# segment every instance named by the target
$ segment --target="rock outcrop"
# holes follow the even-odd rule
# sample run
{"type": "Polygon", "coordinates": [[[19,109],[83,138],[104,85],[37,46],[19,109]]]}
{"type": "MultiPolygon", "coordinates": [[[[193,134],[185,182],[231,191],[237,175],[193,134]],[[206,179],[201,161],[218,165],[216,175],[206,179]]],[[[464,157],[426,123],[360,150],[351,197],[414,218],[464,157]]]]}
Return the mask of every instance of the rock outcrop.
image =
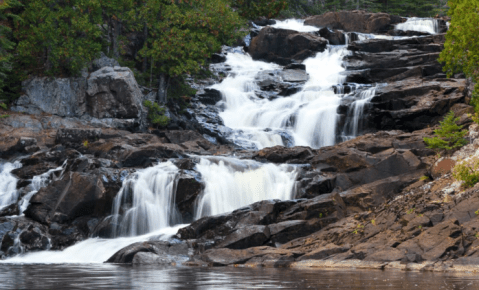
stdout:
{"type": "Polygon", "coordinates": [[[312,34],[283,29],[278,29],[271,27],[266,27],[260,31],[259,35],[253,38],[249,48],[249,52],[254,59],[263,60],[270,62],[275,62],[282,65],[286,65],[296,61],[301,61],[311,56],[317,52],[321,52],[325,50],[327,44],[326,40],[318,36],[312,34]]]}
{"type": "Polygon", "coordinates": [[[327,27],[331,29],[339,29],[348,32],[377,33],[383,33],[393,28],[393,25],[406,21],[403,18],[385,13],[369,13],[362,11],[340,11],[336,12],[328,12],[321,15],[312,16],[307,18],[304,23],[307,25],[315,26],[320,28],[327,27]]]}

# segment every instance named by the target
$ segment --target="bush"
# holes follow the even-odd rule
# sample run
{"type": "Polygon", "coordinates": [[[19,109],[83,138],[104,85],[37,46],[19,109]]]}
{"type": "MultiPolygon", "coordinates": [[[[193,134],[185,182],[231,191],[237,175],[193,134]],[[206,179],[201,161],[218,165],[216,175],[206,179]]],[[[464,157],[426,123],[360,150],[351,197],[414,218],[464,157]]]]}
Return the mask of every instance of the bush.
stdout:
{"type": "Polygon", "coordinates": [[[434,131],[436,136],[432,138],[423,138],[424,142],[428,145],[429,148],[436,149],[443,149],[450,150],[456,148],[461,147],[467,144],[467,141],[464,137],[468,134],[468,130],[461,130],[463,126],[456,125],[459,118],[454,118],[454,112],[450,111],[440,123],[440,127],[434,131]]]}
{"type": "Polygon", "coordinates": [[[155,125],[158,127],[163,127],[167,126],[170,120],[167,116],[164,115],[166,111],[163,107],[159,106],[156,102],[152,102],[148,100],[144,102],[145,107],[148,108],[148,113],[147,117],[153,125],[155,125]]]}
{"type": "Polygon", "coordinates": [[[453,175],[456,180],[464,182],[463,183],[463,187],[468,188],[474,186],[475,184],[479,182],[479,173],[477,170],[479,167],[479,162],[478,160],[474,160],[469,164],[466,162],[459,163],[454,167],[453,171],[453,175]]]}

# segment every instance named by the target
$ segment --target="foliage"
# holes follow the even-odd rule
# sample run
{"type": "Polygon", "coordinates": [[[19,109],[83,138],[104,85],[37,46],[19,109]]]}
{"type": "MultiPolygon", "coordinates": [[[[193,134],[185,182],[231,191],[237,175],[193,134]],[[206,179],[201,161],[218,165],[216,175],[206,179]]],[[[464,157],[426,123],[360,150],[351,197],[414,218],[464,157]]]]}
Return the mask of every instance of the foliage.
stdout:
{"type": "Polygon", "coordinates": [[[21,7],[21,3],[16,0],[5,0],[0,2],[0,99],[5,100],[9,99],[4,94],[3,90],[8,84],[7,77],[11,72],[13,68],[14,55],[13,52],[15,48],[16,44],[13,40],[12,30],[14,22],[20,23],[22,19],[12,11],[21,7]]]}
{"type": "Polygon", "coordinates": [[[329,11],[350,10],[364,10],[370,12],[384,12],[404,16],[431,17],[438,15],[445,15],[447,11],[446,0],[313,0],[288,0],[288,6],[289,8],[281,12],[281,17],[301,17],[311,15],[318,15],[329,11]]]}
{"type": "Polygon", "coordinates": [[[2,102],[0,102],[0,108],[2,108],[4,110],[8,110],[8,108],[6,104],[2,102]]]}
{"type": "Polygon", "coordinates": [[[83,146],[83,147],[88,148],[89,144],[88,140],[86,140],[82,142],[83,146]]]}
{"type": "Polygon", "coordinates": [[[475,184],[479,182],[479,161],[477,160],[473,160],[468,162],[464,161],[460,163],[456,164],[456,165],[453,170],[453,175],[456,180],[464,182],[463,183],[463,187],[468,188],[474,186],[475,184]]]}
{"type": "Polygon", "coordinates": [[[25,9],[21,15],[24,21],[15,32],[18,42],[17,52],[20,59],[27,67],[51,74],[77,74],[86,64],[97,56],[102,46],[101,33],[99,28],[101,12],[97,2],[77,0],[62,1],[50,0],[29,0],[23,2],[25,9]]]}
{"type": "Polygon", "coordinates": [[[196,72],[209,56],[214,52],[219,50],[222,44],[230,45],[245,33],[239,30],[245,23],[237,13],[233,12],[223,0],[205,0],[183,1],[178,2],[166,0],[145,0],[138,13],[134,18],[137,23],[146,23],[148,30],[148,37],[145,45],[139,52],[140,56],[145,57],[150,60],[150,69],[173,77],[196,72]]]}
{"type": "Polygon", "coordinates": [[[170,81],[170,88],[168,91],[168,97],[174,99],[184,98],[188,98],[188,97],[196,94],[197,90],[196,90],[192,88],[185,82],[184,78],[180,76],[181,77],[172,78],[170,81]]]}
{"type": "Polygon", "coordinates": [[[238,13],[243,17],[249,19],[256,19],[260,17],[273,18],[279,15],[282,10],[286,9],[288,5],[288,1],[284,0],[232,0],[232,6],[237,9],[238,13]]]}
{"type": "Polygon", "coordinates": [[[477,108],[479,104],[479,85],[477,84],[479,80],[479,1],[475,0],[455,0],[448,3],[450,7],[449,14],[451,18],[449,29],[446,35],[446,41],[444,45],[444,49],[440,55],[439,61],[445,64],[443,69],[449,77],[458,72],[464,72],[466,76],[470,77],[476,83],[471,104],[477,108]]]}
{"type": "Polygon", "coordinates": [[[425,181],[429,180],[429,176],[424,176],[426,175],[422,176],[421,176],[419,180],[421,181],[425,181]]]}
{"type": "Polygon", "coordinates": [[[467,141],[464,137],[468,134],[468,130],[462,130],[462,126],[457,125],[457,121],[460,119],[454,117],[454,112],[450,111],[440,123],[440,127],[434,131],[436,136],[432,138],[425,137],[424,141],[428,146],[429,148],[436,149],[441,149],[452,150],[450,149],[461,147],[467,144],[467,141]]]}
{"type": "Polygon", "coordinates": [[[148,114],[147,116],[151,123],[157,126],[161,127],[165,127],[169,122],[169,118],[163,114],[165,114],[165,108],[159,106],[156,102],[152,102],[148,100],[144,102],[145,107],[148,109],[148,114]]]}

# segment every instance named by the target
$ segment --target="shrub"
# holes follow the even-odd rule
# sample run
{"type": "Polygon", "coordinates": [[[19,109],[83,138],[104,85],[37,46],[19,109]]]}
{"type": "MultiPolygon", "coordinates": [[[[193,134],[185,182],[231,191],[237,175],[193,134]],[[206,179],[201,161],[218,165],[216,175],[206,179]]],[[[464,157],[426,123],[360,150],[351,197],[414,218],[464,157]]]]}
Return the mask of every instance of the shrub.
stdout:
{"type": "Polygon", "coordinates": [[[475,184],[479,182],[479,173],[477,170],[479,167],[479,160],[476,159],[469,163],[467,162],[463,162],[459,163],[454,167],[453,171],[453,175],[456,180],[464,182],[463,183],[463,187],[468,188],[474,186],[475,184]]]}
{"type": "Polygon", "coordinates": [[[152,102],[148,100],[144,102],[145,107],[148,108],[148,113],[147,117],[153,125],[155,125],[159,127],[164,127],[169,124],[170,119],[166,116],[164,115],[166,111],[163,107],[159,106],[156,102],[152,102]]]}
{"type": "Polygon", "coordinates": [[[454,117],[454,112],[450,111],[440,123],[440,127],[434,131],[436,136],[432,138],[425,137],[423,140],[427,144],[429,148],[436,149],[444,149],[449,150],[455,148],[461,147],[467,144],[467,141],[464,137],[468,134],[468,130],[462,130],[463,126],[459,126],[456,122],[460,119],[454,117]]]}

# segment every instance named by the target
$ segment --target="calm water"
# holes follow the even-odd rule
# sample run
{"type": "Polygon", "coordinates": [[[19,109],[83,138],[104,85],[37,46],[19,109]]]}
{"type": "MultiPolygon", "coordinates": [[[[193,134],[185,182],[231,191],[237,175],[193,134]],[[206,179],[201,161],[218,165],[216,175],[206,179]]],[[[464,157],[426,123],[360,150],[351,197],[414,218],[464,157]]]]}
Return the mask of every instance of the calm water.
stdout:
{"type": "Polygon", "coordinates": [[[313,270],[273,269],[211,268],[170,268],[119,266],[113,265],[73,265],[0,265],[0,289],[169,289],[186,289],[190,290],[217,289],[362,289],[380,290],[387,289],[455,289],[479,289],[479,275],[471,274],[458,274],[424,273],[395,271],[313,270]]]}

